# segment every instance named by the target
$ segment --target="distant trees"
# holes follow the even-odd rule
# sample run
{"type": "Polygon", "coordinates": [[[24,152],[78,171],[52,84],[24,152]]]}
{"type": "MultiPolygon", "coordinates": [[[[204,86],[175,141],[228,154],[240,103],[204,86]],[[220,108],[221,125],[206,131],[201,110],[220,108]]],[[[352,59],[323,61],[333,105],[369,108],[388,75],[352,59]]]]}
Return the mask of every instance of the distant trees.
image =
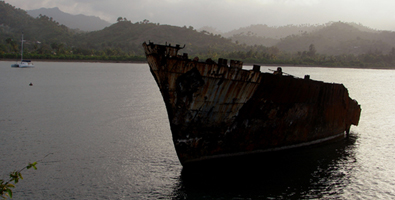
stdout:
{"type": "Polygon", "coordinates": [[[308,56],[313,57],[316,55],[316,50],[314,44],[310,44],[308,53],[307,54],[308,56]]]}
{"type": "Polygon", "coordinates": [[[345,67],[363,67],[376,68],[374,67],[383,68],[395,68],[395,48],[392,48],[388,54],[384,54],[379,51],[373,51],[359,55],[350,54],[332,55],[318,54],[314,44],[310,44],[308,50],[308,51],[289,53],[283,52],[278,48],[274,46],[270,47],[266,47],[258,45],[252,46],[239,46],[238,51],[215,53],[217,54],[209,53],[205,55],[209,57],[201,55],[199,57],[207,58],[214,55],[213,60],[220,58],[224,58],[236,60],[241,60],[246,63],[255,64],[285,64],[300,65],[323,66],[332,67],[330,66],[345,67]]]}
{"type": "Polygon", "coordinates": [[[16,52],[18,51],[18,44],[11,38],[7,38],[6,40],[6,44],[8,44],[11,50],[11,51],[16,52]]]}
{"type": "Polygon", "coordinates": [[[59,43],[55,42],[51,44],[51,46],[53,54],[64,54],[66,53],[65,48],[65,44],[63,43],[59,43]]]}
{"type": "Polygon", "coordinates": [[[139,23],[143,24],[148,24],[150,21],[146,19],[145,19],[141,22],[139,23]]]}
{"type": "Polygon", "coordinates": [[[123,17],[118,17],[117,20],[117,22],[128,21],[126,17],[122,18],[123,17]]]}

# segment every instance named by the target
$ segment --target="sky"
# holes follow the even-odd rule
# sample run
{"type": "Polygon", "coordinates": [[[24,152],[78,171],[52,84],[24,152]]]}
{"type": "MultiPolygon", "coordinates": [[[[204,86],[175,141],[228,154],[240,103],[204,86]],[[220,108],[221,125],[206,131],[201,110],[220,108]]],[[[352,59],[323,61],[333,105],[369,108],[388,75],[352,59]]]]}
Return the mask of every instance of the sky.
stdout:
{"type": "Polygon", "coordinates": [[[304,24],[322,24],[339,21],[360,23],[371,28],[379,30],[388,30],[395,31],[395,0],[5,0],[5,2],[22,9],[28,10],[57,7],[64,12],[72,14],[82,14],[90,16],[96,16],[111,23],[115,23],[118,17],[126,18],[134,23],[146,19],[154,23],[166,24],[178,26],[191,26],[196,29],[206,26],[213,27],[220,31],[225,32],[244,27],[256,24],[265,24],[269,26],[283,26],[291,24],[297,25],[304,24]]]}

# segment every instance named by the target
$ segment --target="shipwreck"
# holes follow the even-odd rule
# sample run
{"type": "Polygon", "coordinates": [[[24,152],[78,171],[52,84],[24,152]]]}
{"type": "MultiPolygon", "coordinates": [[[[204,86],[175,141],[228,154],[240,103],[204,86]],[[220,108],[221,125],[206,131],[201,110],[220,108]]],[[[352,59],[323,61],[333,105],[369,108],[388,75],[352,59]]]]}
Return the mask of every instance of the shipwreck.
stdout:
{"type": "Polygon", "coordinates": [[[144,42],[143,45],[149,67],[162,95],[167,111],[174,144],[180,163],[185,166],[190,163],[211,159],[244,155],[293,148],[320,143],[345,137],[349,134],[351,125],[358,125],[361,109],[357,101],[350,98],[347,90],[342,84],[328,83],[312,80],[307,75],[303,78],[298,78],[284,74],[280,68],[274,73],[261,73],[259,65],[254,65],[252,70],[242,69],[243,62],[231,60],[228,66],[227,59],[219,59],[217,63],[209,59],[201,63],[197,58],[189,59],[186,53],[179,55],[178,51],[183,48],[179,45],[162,45],[144,42]]]}

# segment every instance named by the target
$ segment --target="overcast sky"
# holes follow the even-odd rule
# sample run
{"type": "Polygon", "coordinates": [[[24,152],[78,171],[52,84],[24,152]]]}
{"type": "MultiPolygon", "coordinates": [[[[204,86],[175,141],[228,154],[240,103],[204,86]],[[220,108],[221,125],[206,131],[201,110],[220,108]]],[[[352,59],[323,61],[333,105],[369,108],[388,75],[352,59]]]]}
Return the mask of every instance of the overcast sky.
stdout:
{"type": "Polygon", "coordinates": [[[118,17],[125,17],[133,22],[137,22],[147,19],[151,22],[163,24],[167,24],[179,26],[192,26],[196,29],[206,26],[214,27],[221,31],[228,31],[253,24],[266,24],[270,26],[281,26],[291,24],[323,24],[332,21],[355,22],[379,30],[390,30],[395,31],[395,0],[5,0],[5,2],[22,9],[27,10],[37,9],[42,7],[47,8],[57,7],[63,11],[72,14],[80,14],[97,16],[111,23],[115,23],[118,17]]]}

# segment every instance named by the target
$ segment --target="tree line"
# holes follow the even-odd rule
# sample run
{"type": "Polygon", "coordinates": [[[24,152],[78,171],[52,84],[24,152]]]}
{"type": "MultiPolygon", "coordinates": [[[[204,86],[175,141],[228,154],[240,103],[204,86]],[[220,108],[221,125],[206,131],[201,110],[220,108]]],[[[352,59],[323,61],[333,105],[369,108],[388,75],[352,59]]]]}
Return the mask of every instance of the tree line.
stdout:
{"type": "MultiPolygon", "coordinates": [[[[308,48],[304,51],[293,52],[291,53],[281,51],[277,46],[267,47],[262,45],[246,46],[242,46],[236,50],[230,51],[221,51],[214,45],[209,48],[207,52],[189,53],[190,57],[199,57],[201,61],[210,58],[214,60],[221,58],[236,60],[240,60],[245,63],[267,65],[277,64],[278,65],[306,65],[315,66],[338,67],[384,68],[394,68],[395,64],[395,48],[392,48],[390,52],[386,53],[377,50],[357,55],[353,54],[327,55],[318,53],[314,44],[310,44],[308,48]]],[[[66,46],[64,43],[58,43],[54,42],[49,45],[43,44],[26,44],[24,50],[24,58],[29,59],[73,60],[93,60],[102,61],[125,62],[145,62],[145,55],[132,52],[126,52],[120,48],[114,47],[108,47],[100,50],[88,48],[66,46]]],[[[6,44],[0,44],[0,58],[20,60],[19,44],[13,40],[7,39],[6,44]]]]}
{"type": "Polygon", "coordinates": [[[260,45],[250,46],[246,46],[242,49],[227,52],[202,54],[196,56],[200,58],[211,58],[216,61],[219,58],[225,58],[235,60],[240,60],[246,63],[250,64],[273,65],[289,65],[312,66],[337,67],[348,67],[371,68],[395,68],[395,48],[392,48],[390,52],[386,53],[377,50],[357,55],[353,54],[328,55],[324,54],[319,54],[316,49],[314,44],[310,44],[305,51],[289,52],[283,52],[277,46],[267,47],[260,45]]]}

